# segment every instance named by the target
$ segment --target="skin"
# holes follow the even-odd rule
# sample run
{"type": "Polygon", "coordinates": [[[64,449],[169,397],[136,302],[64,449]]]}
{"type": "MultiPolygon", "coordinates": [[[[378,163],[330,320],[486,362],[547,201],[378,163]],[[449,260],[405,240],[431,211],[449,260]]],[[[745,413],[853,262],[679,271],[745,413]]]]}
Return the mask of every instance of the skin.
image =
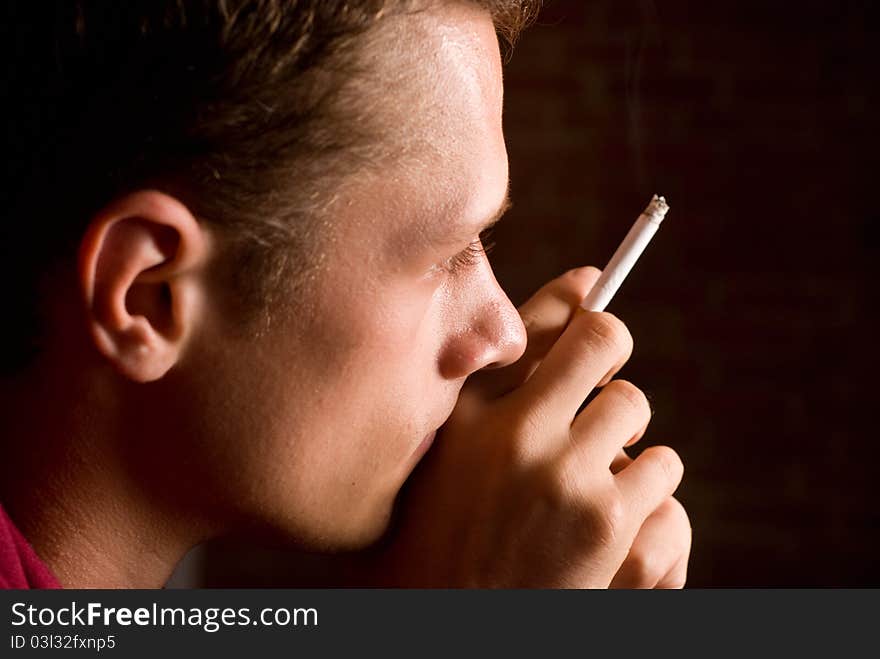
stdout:
{"type": "Polygon", "coordinates": [[[113,201],[93,218],[79,245],[76,273],[56,280],[47,315],[54,332],[42,356],[26,373],[3,384],[5,451],[0,495],[7,509],[65,587],[159,587],[185,551],[207,538],[234,531],[268,532],[318,549],[364,548],[388,531],[352,579],[389,585],[681,586],[684,582],[691,535],[686,514],[671,496],[681,477],[681,463],[671,449],[653,446],[631,462],[620,449],[642,436],[651,414],[643,395],[632,384],[609,380],[630,355],[631,339],[623,324],[608,314],[573,313],[597,275],[595,269],[579,269],[549,283],[518,312],[498,285],[483,253],[463,265],[460,255],[505,205],[509,171],[501,126],[501,62],[490,17],[477,9],[453,5],[405,19],[418,39],[400,41],[386,56],[414,73],[397,90],[401,102],[386,108],[392,126],[400,107],[431,107],[427,121],[398,123],[418,151],[383,167],[381,179],[366,172],[341,189],[331,209],[335,220],[323,246],[323,268],[295,306],[274,311],[270,328],[253,337],[238,331],[220,275],[223,252],[219,237],[177,200],[158,190],[142,190],[113,201]],[[576,418],[577,408],[591,389],[605,384],[602,393],[576,418]],[[402,514],[388,530],[396,499],[402,514]],[[441,429],[426,455],[425,437],[441,429]]]}

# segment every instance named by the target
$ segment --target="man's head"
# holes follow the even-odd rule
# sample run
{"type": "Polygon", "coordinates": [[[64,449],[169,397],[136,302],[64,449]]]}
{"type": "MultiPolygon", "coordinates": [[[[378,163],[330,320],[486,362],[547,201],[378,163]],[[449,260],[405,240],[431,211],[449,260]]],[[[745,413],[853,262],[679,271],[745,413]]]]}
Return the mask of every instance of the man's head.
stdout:
{"type": "MultiPolygon", "coordinates": [[[[371,540],[385,527],[395,495],[420,456],[419,445],[448,417],[464,379],[478,369],[516,360],[525,345],[522,325],[479,249],[478,235],[505,207],[508,181],[501,121],[501,65],[496,30],[513,36],[532,11],[529,2],[412,2],[400,1],[219,2],[58,3],[55,32],[35,61],[8,74],[23,111],[10,125],[4,239],[6,268],[47,272],[33,279],[45,294],[39,335],[20,333],[6,342],[40,336],[32,362],[5,365],[59,380],[64,373],[98,443],[148,501],[217,530],[243,523],[278,529],[318,545],[355,545],[371,540]]],[[[40,23],[22,15],[12,47],[25,49],[40,23]]],[[[25,285],[15,312],[22,317],[34,295],[25,285]]]]}

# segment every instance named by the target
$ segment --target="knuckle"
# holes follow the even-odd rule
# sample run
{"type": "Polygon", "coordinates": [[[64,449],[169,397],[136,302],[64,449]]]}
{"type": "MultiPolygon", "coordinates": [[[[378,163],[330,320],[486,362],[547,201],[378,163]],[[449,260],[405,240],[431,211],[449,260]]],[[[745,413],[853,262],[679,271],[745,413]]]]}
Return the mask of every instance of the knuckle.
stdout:
{"type": "Polygon", "coordinates": [[[626,508],[623,499],[615,489],[612,493],[606,496],[601,506],[603,520],[607,526],[614,530],[615,535],[625,523],[626,519],[626,508]]]}
{"type": "Polygon", "coordinates": [[[678,557],[688,555],[690,550],[692,532],[689,518],[684,508],[678,500],[670,496],[659,506],[654,515],[658,517],[664,529],[664,537],[671,553],[678,557]]]}
{"type": "Polygon", "coordinates": [[[570,517],[581,508],[583,498],[580,489],[579,483],[566,472],[560,469],[552,463],[544,463],[536,468],[533,473],[533,492],[531,498],[542,502],[548,514],[555,519],[570,517]]]}
{"type": "Polygon", "coordinates": [[[680,457],[673,449],[667,446],[658,445],[647,448],[644,453],[648,453],[651,459],[667,481],[677,483],[681,480],[684,468],[680,457]]]}
{"type": "Polygon", "coordinates": [[[692,528],[689,517],[683,505],[673,497],[669,497],[667,504],[669,507],[673,525],[678,531],[677,535],[683,551],[689,551],[692,540],[692,528]]]}
{"type": "Polygon", "coordinates": [[[623,498],[614,489],[607,492],[598,492],[591,488],[587,491],[583,470],[579,473],[567,468],[564,463],[555,462],[545,470],[541,485],[543,496],[553,511],[562,518],[579,542],[593,546],[610,547],[617,545],[625,527],[626,521],[626,510],[623,498]]]}
{"type": "Polygon", "coordinates": [[[528,307],[524,306],[518,310],[521,321],[527,333],[533,328],[540,325],[542,319],[541,315],[534,310],[530,306],[528,307]]]}
{"type": "Polygon", "coordinates": [[[592,343],[597,344],[603,349],[626,358],[632,353],[633,340],[629,331],[621,321],[611,314],[603,312],[602,313],[584,314],[587,319],[586,340],[592,343]]]}
{"type": "Polygon", "coordinates": [[[626,521],[626,511],[622,498],[613,494],[603,498],[584,508],[583,528],[589,535],[592,542],[596,542],[603,546],[609,547],[617,544],[626,521]]]}
{"type": "Polygon", "coordinates": [[[664,568],[657,553],[647,550],[633,550],[627,558],[627,569],[632,578],[634,587],[638,588],[651,587],[664,577],[664,568]]]}
{"type": "Polygon", "coordinates": [[[562,278],[584,279],[588,275],[597,276],[602,273],[599,269],[593,266],[583,266],[569,269],[562,276],[562,278]]]}
{"type": "Polygon", "coordinates": [[[691,532],[689,520],[683,506],[674,497],[668,497],[657,509],[652,517],[662,531],[662,541],[635,543],[627,557],[626,568],[634,587],[683,588],[686,582],[687,564],[691,541],[691,532]]]}
{"type": "Polygon", "coordinates": [[[630,382],[625,380],[616,379],[609,382],[605,387],[605,391],[623,401],[640,419],[649,420],[651,416],[651,409],[649,401],[643,391],[630,382]]]}
{"type": "Polygon", "coordinates": [[[679,521],[684,521],[689,527],[689,519],[686,510],[679,500],[674,497],[670,496],[663,504],[670,516],[679,521]]]}
{"type": "Polygon", "coordinates": [[[567,288],[574,288],[578,293],[582,293],[581,297],[585,296],[589,291],[589,287],[601,275],[601,271],[597,268],[592,266],[585,266],[571,269],[567,271],[557,279],[567,288]]]}
{"type": "Polygon", "coordinates": [[[598,269],[590,266],[570,269],[547,284],[544,293],[563,302],[570,313],[576,307],[587,294],[600,273],[598,269]]]}

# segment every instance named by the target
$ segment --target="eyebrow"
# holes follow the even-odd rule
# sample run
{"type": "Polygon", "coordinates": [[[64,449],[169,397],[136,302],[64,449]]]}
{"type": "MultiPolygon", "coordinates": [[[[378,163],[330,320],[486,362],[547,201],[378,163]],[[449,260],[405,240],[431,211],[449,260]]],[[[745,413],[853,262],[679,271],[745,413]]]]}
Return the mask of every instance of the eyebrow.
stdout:
{"type": "Polygon", "coordinates": [[[442,238],[443,242],[461,242],[477,235],[487,230],[499,222],[502,217],[512,206],[512,202],[510,198],[509,185],[505,192],[504,197],[496,210],[487,217],[476,223],[467,225],[463,224],[459,224],[455,226],[442,238]]]}

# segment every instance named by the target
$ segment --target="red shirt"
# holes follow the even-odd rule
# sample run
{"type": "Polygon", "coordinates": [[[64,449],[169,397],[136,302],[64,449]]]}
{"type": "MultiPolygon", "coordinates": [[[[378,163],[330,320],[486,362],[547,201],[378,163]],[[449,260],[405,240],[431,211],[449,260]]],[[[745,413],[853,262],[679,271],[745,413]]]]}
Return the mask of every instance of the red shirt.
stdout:
{"type": "Polygon", "coordinates": [[[61,588],[60,583],[45,564],[39,558],[34,550],[11,520],[0,504],[0,589],[54,589],[61,588]]]}

